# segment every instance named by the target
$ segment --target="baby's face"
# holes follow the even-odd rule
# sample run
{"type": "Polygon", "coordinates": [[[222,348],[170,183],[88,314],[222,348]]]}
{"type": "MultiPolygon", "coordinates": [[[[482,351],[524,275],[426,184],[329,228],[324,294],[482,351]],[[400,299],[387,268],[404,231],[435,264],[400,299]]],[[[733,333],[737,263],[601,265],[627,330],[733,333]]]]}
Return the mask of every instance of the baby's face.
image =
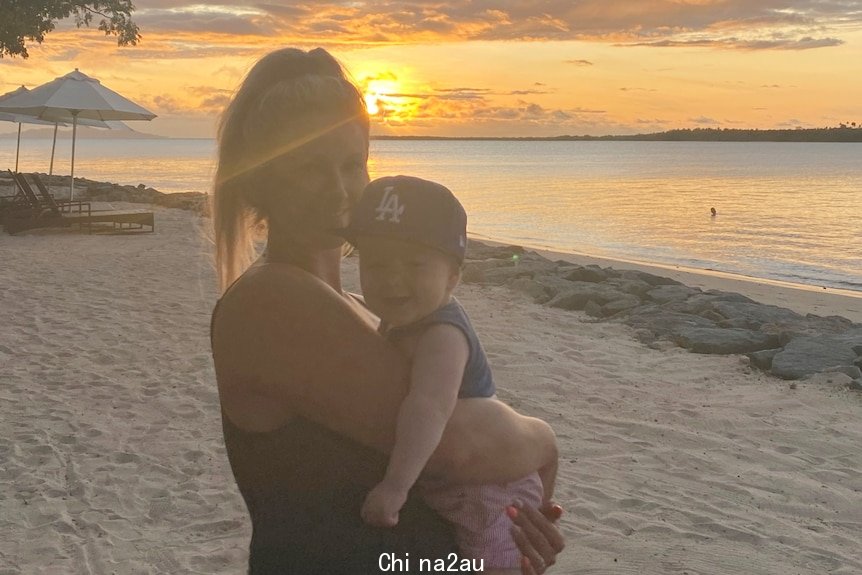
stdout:
{"type": "Polygon", "coordinates": [[[420,320],[447,303],[460,278],[459,269],[449,257],[435,249],[399,240],[368,236],[360,238],[360,278],[363,295],[369,308],[390,326],[400,326],[420,320]]]}

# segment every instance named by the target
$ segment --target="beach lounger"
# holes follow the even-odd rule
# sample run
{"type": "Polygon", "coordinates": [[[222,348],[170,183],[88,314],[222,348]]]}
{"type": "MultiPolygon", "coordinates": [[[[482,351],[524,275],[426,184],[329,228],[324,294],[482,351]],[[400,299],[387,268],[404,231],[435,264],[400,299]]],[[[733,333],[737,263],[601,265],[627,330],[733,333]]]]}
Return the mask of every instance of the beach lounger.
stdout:
{"type": "Polygon", "coordinates": [[[16,213],[14,217],[4,219],[4,226],[9,234],[13,234],[23,230],[47,227],[64,227],[74,224],[87,227],[89,234],[94,232],[94,224],[111,223],[113,231],[143,230],[144,226],[149,227],[149,232],[154,232],[154,212],[142,210],[116,211],[93,211],[89,202],[81,201],[58,201],[50,194],[38,175],[32,174],[33,180],[39,192],[39,196],[36,195],[24,174],[10,172],[21,190],[35,208],[26,213],[16,213]]]}
{"type": "Polygon", "coordinates": [[[36,200],[40,203],[42,208],[49,210],[55,215],[59,215],[65,212],[71,212],[76,211],[79,213],[92,211],[89,202],[76,200],[57,200],[49,192],[37,174],[31,174],[31,177],[36,186],[39,195],[37,197],[30,186],[26,176],[22,172],[14,175],[20,186],[26,190],[28,194],[36,196],[36,200]]]}
{"type": "Polygon", "coordinates": [[[61,215],[43,205],[26,181],[22,182],[19,174],[10,170],[8,172],[15,184],[17,191],[13,198],[5,208],[0,218],[0,222],[8,233],[12,234],[29,229],[45,227],[66,227],[70,224],[64,221],[61,215]]]}
{"type": "Polygon", "coordinates": [[[35,184],[44,203],[61,210],[67,218],[76,222],[84,222],[88,224],[97,223],[114,223],[113,229],[125,230],[134,229],[139,230],[146,226],[150,228],[150,232],[154,232],[154,213],[146,210],[129,210],[125,211],[92,209],[90,202],[65,201],[57,202],[42,181],[38,174],[29,174],[35,184]],[[87,208],[85,218],[80,204],[85,204],[87,208]]]}
{"type": "Polygon", "coordinates": [[[12,171],[6,170],[11,176],[9,181],[13,183],[15,194],[0,196],[0,219],[4,214],[31,208],[32,207],[30,199],[26,195],[24,191],[17,185],[17,181],[12,176],[12,171]]]}

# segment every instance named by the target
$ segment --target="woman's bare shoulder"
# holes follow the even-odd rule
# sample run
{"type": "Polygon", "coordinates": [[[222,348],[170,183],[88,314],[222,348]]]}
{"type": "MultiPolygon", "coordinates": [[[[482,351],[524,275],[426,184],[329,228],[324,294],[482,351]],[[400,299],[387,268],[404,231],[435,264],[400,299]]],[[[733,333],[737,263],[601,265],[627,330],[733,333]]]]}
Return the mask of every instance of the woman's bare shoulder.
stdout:
{"type": "Polygon", "coordinates": [[[283,366],[290,356],[297,354],[302,364],[308,365],[306,353],[319,354],[340,344],[341,353],[347,353],[344,347],[378,351],[383,341],[376,334],[373,325],[360,313],[361,309],[354,300],[345,297],[319,278],[297,267],[285,264],[268,264],[251,268],[224,294],[213,322],[214,332],[214,347],[218,352],[223,348],[240,363],[249,366],[248,357],[267,358],[266,365],[283,366]]]}
{"type": "Polygon", "coordinates": [[[251,267],[232,285],[222,299],[223,303],[230,303],[234,305],[246,304],[256,308],[261,302],[262,297],[266,302],[271,298],[276,298],[280,303],[287,304],[297,301],[296,296],[324,297],[338,294],[317,277],[297,267],[287,264],[270,263],[251,267]]]}
{"type": "MultiPolygon", "coordinates": [[[[322,319],[341,315],[345,321],[350,321],[350,309],[345,304],[341,295],[323,281],[302,269],[286,264],[267,264],[250,268],[229,288],[220,301],[214,326],[229,325],[238,328],[256,326],[263,328],[269,327],[283,330],[308,323],[319,324],[322,319]]],[[[241,329],[247,334],[247,329],[241,329]]]]}

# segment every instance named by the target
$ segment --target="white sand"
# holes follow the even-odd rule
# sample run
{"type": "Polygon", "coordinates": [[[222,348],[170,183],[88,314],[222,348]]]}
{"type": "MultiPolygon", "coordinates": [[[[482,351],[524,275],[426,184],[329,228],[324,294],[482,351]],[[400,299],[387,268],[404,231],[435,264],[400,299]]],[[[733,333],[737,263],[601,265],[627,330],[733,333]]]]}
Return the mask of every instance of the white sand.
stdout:
{"type": "MultiPolygon", "coordinates": [[[[225,457],[208,338],[208,317],[216,295],[207,244],[198,231],[200,220],[189,212],[157,208],[156,234],[124,236],[49,233],[0,238],[0,573],[242,573],[250,529],[225,457]]],[[[546,418],[557,430],[562,452],[558,497],[567,510],[562,523],[569,541],[556,573],[603,574],[848,574],[862,572],[862,394],[841,388],[842,375],[799,383],[797,387],[749,369],[739,357],[700,356],[677,349],[657,351],[638,344],[624,325],[591,322],[583,314],[543,308],[506,289],[464,285],[458,292],[488,350],[503,398],[524,412],[546,418]]],[[[851,300],[838,297],[801,311],[844,314],[860,308],[851,300]]],[[[350,281],[356,282],[354,259],[347,264],[350,281]]],[[[765,290],[777,298],[777,286],[765,290]]]]}

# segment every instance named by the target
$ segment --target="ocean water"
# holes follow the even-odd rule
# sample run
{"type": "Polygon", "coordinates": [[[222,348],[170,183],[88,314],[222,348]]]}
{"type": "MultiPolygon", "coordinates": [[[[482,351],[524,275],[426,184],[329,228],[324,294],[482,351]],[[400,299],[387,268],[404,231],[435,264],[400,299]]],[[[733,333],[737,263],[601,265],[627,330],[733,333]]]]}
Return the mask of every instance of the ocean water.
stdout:
{"type": "MultiPolygon", "coordinates": [[[[862,291],[862,144],[798,143],[468,141],[372,141],[370,169],[373,176],[409,174],[436,180],[453,189],[469,213],[469,231],[477,236],[524,245],[682,267],[711,270],[796,283],[862,291]]],[[[77,142],[75,175],[92,179],[135,185],[142,183],[168,193],[209,190],[214,171],[215,143],[211,140],[88,140],[77,142]]],[[[20,160],[20,170],[48,172],[50,140],[24,138],[20,160]]],[[[59,141],[54,173],[69,174],[70,143],[59,141]]],[[[15,140],[0,140],[0,168],[15,166],[15,140]]]]}

